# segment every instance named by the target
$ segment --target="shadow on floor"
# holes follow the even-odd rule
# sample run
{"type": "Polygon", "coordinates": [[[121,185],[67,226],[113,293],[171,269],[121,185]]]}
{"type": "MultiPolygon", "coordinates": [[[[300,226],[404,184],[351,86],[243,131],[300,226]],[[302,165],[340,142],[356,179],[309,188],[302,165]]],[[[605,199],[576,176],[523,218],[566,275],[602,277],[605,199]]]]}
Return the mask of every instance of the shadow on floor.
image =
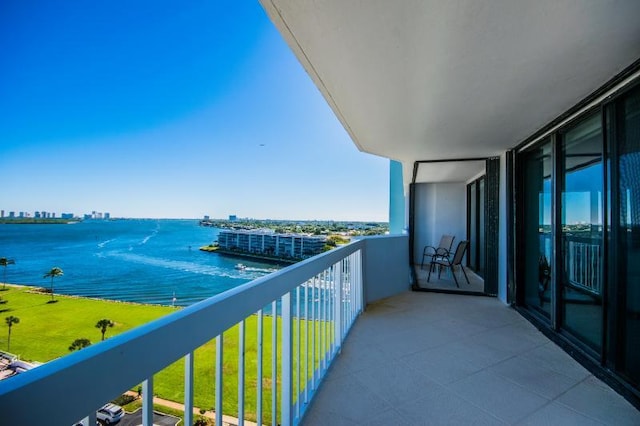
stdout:
{"type": "Polygon", "coordinates": [[[429,264],[425,264],[423,268],[419,265],[414,266],[418,282],[418,286],[423,289],[472,292],[484,293],[484,280],[468,268],[464,268],[470,283],[467,283],[463,274],[459,267],[455,268],[456,277],[460,287],[457,288],[450,269],[443,269],[439,279],[437,268],[431,273],[430,281],[427,281],[429,270],[429,264]]]}

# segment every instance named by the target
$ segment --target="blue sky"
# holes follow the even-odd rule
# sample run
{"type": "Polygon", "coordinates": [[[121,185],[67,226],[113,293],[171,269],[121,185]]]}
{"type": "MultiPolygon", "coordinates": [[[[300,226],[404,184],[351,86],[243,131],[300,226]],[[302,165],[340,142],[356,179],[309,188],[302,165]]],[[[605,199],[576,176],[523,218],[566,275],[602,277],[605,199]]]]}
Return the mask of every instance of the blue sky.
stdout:
{"type": "Polygon", "coordinates": [[[9,211],[49,211],[81,214],[92,210],[107,211],[117,217],[225,217],[231,213],[244,217],[288,219],[388,220],[388,160],[359,152],[257,1],[74,1],[64,2],[5,0],[0,6],[0,208],[9,211]]]}

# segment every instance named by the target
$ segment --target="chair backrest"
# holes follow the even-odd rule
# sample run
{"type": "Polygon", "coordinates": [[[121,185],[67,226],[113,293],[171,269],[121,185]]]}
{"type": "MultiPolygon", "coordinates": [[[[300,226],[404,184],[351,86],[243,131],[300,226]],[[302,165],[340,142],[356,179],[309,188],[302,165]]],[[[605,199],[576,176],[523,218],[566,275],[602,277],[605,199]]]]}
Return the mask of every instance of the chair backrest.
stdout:
{"type": "Polygon", "coordinates": [[[460,264],[464,256],[466,250],[469,243],[469,241],[460,241],[457,246],[453,260],[451,263],[452,265],[456,265],[460,264]]]}
{"type": "Polygon", "coordinates": [[[442,235],[438,248],[441,249],[445,249],[448,253],[451,249],[455,236],[451,235],[442,235]]]}

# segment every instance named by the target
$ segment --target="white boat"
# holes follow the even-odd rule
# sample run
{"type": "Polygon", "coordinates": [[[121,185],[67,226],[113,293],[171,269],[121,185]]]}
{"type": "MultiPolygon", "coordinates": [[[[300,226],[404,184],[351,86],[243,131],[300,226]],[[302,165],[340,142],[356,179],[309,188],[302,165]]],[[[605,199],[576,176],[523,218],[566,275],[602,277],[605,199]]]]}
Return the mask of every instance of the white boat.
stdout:
{"type": "Polygon", "coordinates": [[[241,270],[245,270],[247,268],[246,265],[242,264],[243,263],[239,263],[235,265],[235,269],[241,270]]]}

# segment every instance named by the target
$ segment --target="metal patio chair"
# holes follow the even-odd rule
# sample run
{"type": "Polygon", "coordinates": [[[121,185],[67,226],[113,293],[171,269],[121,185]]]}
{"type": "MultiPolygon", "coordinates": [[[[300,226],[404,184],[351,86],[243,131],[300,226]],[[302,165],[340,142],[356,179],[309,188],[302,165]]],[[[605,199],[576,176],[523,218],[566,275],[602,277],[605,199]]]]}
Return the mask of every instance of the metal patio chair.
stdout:
{"type": "Polygon", "coordinates": [[[452,245],[455,238],[453,235],[442,235],[441,239],[439,243],[438,247],[428,246],[423,247],[423,253],[421,265],[421,269],[423,269],[425,261],[425,258],[430,257],[430,263],[432,263],[435,257],[445,256],[449,257],[452,245]]]}
{"type": "Polygon", "coordinates": [[[455,272],[455,267],[459,265],[468,284],[470,284],[466,273],[462,264],[462,260],[467,249],[469,242],[467,241],[460,241],[452,258],[448,256],[440,256],[434,257],[430,266],[427,280],[429,283],[431,272],[437,264],[439,268],[438,275],[438,279],[440,279],[441,273],[443,267],[450,268],[456,285],[459,289],[459,284],[455,272]]]}

